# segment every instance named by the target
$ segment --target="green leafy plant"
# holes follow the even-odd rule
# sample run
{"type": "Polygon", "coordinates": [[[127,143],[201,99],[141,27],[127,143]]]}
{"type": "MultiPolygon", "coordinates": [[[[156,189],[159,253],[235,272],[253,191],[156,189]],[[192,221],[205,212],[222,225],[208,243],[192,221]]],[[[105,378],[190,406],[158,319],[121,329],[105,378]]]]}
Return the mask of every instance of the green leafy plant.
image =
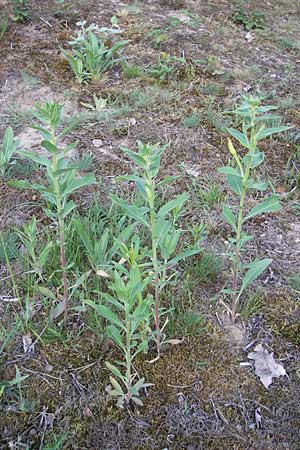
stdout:
{"type": "Polygon", "coordinates": [[[14,136],[13,131],[11,127],[8,127],[5,132],[4,135],[0,148],[0,177],[4,178],[7,174],[8,169],[11,164],[13,163],[12,158],[13,154],[15,153],[20,142],[19,139],[14,138],[14,136]]]}
{"type": "Polygon", "coordinates": [[[101,97],[99,98],[94,94],[93,93],[93,98],[94,104],[88,103],[81,103],[81,105],[90,110],[99,112],[107,108],[108,99],[105,99],[101,97]]]}
{"type": "Polygon", "coordinates": [[[64,312],[66,324],[69,305],[69,298],[67,274],[67,265],[65,253],[65,221],[67,217],[76,207],[75,202],[70,199],[70,195],[82,188],[87,186],[95,182],[95,177],[91,174],[87,174],[83,176],[78,176],[78,167],[67,158],[67,154],[77,145],[73,143],[61,149],[59,143],[61,139],[68,131],[68,129],[58,130],[62,121],[62,116],[63,106],[56,103],[45,103],[36,107],[35,115],[39,122],[32,127],[39,131],[43,138],[41,145],[46,152],[44,155],[32,152],[24,151],[19,151],[20,155],[29,159],[45,168],[47,184],[43,185],[34,183],[32,184],[27,181],[17,181],[13,183],[14,186],[24,188],[33,189],[40,193],[49,206],[44,208],[46,214],[57,228],[59,237],[60,255],[63,290],[63,301],[58,305],[56,313],[53,315],[57,316],[64,312]]]}
{"type": "Polygon", "coordinates": [[[32,271],[33,273],[38,279],[43,280],[43,272],[51,250],[54,244],[50,241],[43,245],[38,247],[38,237],[36,219],[37,218],[33,217],[30,223],[24,225],[22,230],[15,230],[18,236],[24,246],[26,254],[25,257],[29,266],[28,269],[32,271]]]}
{"type": "Polygon", "coordinates": [[[125,61],[121,63],[121,65],[122,71],[125,77],[129,79],[132,79],[141,77],[143,75],[143,71],[142,70],[138,65],[129,63],[130,62],[125,61]]]}
{"type": "Polygon", "coordinates": [[[183,126],[187,128],[195,128],[199,125],[200,121],[200,117],[199,113],[195,112],[194,112],[189,115],[183,118],[182,123],[183,126]]]}
{"type": "Polygon", "coordinates": [[[169,38],[168,31],[171,29],[168,26],[166,30],[163,30],[159,28],[157,28],[153,30],[149,33],[149,37],[151,37],[153,41],[153,47],[156,48],[160,48],[161,44],[162,44],[167,42],[169,38]]]}
{"type": "Polygon", "coordinates": [[[104,277],[108,277],[112,267],[114,257],[119,254],[119,242],[126,243],[132,234],[134,228],[134,224],[130,225],[126,225],[126,217],[122,217],[113,227],[111,223],[109,225],[100,217],[98,217],[98,221],[93,223],[89,223],[89,220],[74,218],[73,223],[77,232],[79,235],[84,246],[85,251],[90,264],[94,271],[99,275],[104,277]]]}
{"type": "Polygon", "coordinates": [[[230,166],[218,168],[219,172],[226,175],[228,184],[232,191],[239,199],[238,205],[234,210],[225,204],[223,211],[223,218],[231,227],[235,236],[228,239],[233,250],[229,254],[232,266],[233,279],[232,288],[225,291],[231,295],[231,316],[233,323],[236,318],[237,305],[242,294],[248,286],[252,282],[266,269],[271,262],[269,258],[258,260],[243,264],[240,256],[245,249],[245,245],[252,237],[243,232],[243,227],[246,222],[261,214],[278,211],[280,207],[277,195],[268,196],[245,214],[245,203],[248,192],[258,191],[263,193],[267,188],[267,183],[256,179],[256,168],[262,164],[265,156],[263,151],[259,149],[258,142],[272,135],[290,129],[286,126],[269,127],[267,123],[279,117],[267,113],[277,108],[273,106],[261,106],[261,98],[244,95],[242,104],[233,111],[234,115],[242,119],[242,131],[232,128],[227,128],[227,132],[247,151],[245,155],[239,156],[232,142],[228,138],[228,148],[236,167],[230,166]]]}
{"type": "Polygon", "coordinates": [[[233,16],[233,21],[238,24],[242,24],[248,32],[249,31],[254,29],[258,29],[263,30],[266,28],[265,15],[263,12],[257,10],[252,12],[252,13],[247,14],[243,9],[239,9],[233,16]]]}
{"type": "Polygon", "coordinates": [[[13,20],[17,22],[23,22],[29,20],[28,1],[29,0],[12,0],[13,8],[13,20]]]}
{"type": "Polygon", "coordinates": [[[8,20],[6,16],[4,16],[0,18],[0,39],[2,39],[2,38],[6,32],[8,28],[8,20]]]}
{"type": "Polygon", "coordinates": [[[109,288],[112,294],[101,294],[105,300],[107,305],[99,304],[87,299],[86,303],[91,306],[103,317],[108,321],[107,334],[114,342],[121,351],[125,360],[119,363],[121,367],[125,367],[125,373],[113,364],[106,362],[107,367],[113,376],[109,376],[112,387],[110,395],[117,398],[117,405],[121,407],[132,402],[138,405],[142,406],[143,404],[140,398],[140,390],[146,388],[152,384],[145,383],[143,378],[135,381],[137,374],[133,369],[133,361],[138,354],[147,350],[149,341],[141,331],[145,323],[150,321],[150,309],[153,302],[153,297],[149,294],[143,292],[148,285],[152,276],[143,279],[139,266],[135,260],[128,261],[130,266],[129,271],[122,266],[117,265],[118,270],[115,270],[113,279],[109,286],[109,288]]]}
{"type": "Polygon", "coordinates": [[[121,60],[117,56],[118,52],[129,42],[125,40],[117,41],[110,46],[107,46],[104,38],[101,38],[101,34],[109,32],[118,32],[118,28],[110,28],[99,28],[93,24],[87,27],[86,26],[86,22],[78,22],[80,29],[75,37],[69,43],[71,47],[71,52],[63,49],[61,49],[62,54],[67,61],[74,72],[79,83],[86,83],[92,79],[99,80],[104,73],[117,62],[121,60]]]}
{"type": "Polygon", "coordinates": [[[167,146],[144,144],[138,141],[138,152],[134,152],[125,147],[121,150],[137,165],[142,174],[136,172],[132,175],[123,176],[122,179],[130,182],[134,182],[144,205],[133,204],[129,204],[115,195],[111,195],[112,200],[125,211],[127,215],[135,220],[150,233],[151,249],[150,257],[152,268],[154,275],[155,299],[155,325],[156,329],[155,333],[157,352],[159,357],[161,344],[160,309],[160,292],[164,287],[168,281],[168,270],[172,267],[176,265],[179,261],[200,251],[199,246],[184,251],[174,256],[179,241],[182,235],[182,230],[176,227],[176,223],[183,211],[183,206],[188,198],[188,193],[183,193],[159,207],[158,204],[159,199],[158,190],[175,178],[170,176],[160,182],[156,179],[160,169],[161,156],[167,146]]]}
{"type": "Polygon", "coordinates": [[[19,368],[15,366],[16,373],[15,377],[11,380],[7,381],[0,381],[0,400],[4,395],[5,393],[10,396],[17,399],[18,404],[21,411],[26,411],[28,410],[27,405],[28,407],[27,402],[25,398],[23,397],[22,388],[25,386],[22,386],[23,381],[24,381],[30,376],[28,375],[21,375],[19,368]],[[17,389],[17,394],[15,394],[15,386],[17,389]]]}

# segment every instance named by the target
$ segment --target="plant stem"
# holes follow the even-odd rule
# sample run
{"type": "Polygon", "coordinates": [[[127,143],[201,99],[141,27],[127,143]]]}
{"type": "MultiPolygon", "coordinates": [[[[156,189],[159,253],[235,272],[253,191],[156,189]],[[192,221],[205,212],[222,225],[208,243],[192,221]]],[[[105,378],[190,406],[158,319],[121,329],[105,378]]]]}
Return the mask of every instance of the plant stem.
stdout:
{"type": "Polygon", "coordinates": [[[236,314],[237,304],[239,297],[237,293],[238,287],[238,276],[240,264],[240,258],[241,246],[240,244],[242,232],[243,216],[243,212],[248,183],[250,172],[252,157],[255,151],[256,147],[256,143],[254,135],[254,111],[251,122],[251,132],[249,150],[248,157],[244,174],[242,181],[242,190],[240,198],[238,213],[237,226],[234,261],[233,266],[233,282],[232,295],[231,318],[232,322],[234,323],[236,319],[236,314]]]}
{"type": "Polygon", "coordinates": [[[155,314],[156,336],[156,340],[157,352],[160,356],[160,328],[159,305],[160,298],[159,291],[159,272],[157,254],[157,247],[156,224],[156,215],[153,202],[152,201],[150,205],[151,211],[150,210],[151,222],[152,246],[152,254],[154,274],[155,288],[155,314]]]}
{"type": "Polygon", "coordinates": [[[130,318],[128,317],[128,313],[126,310],[126,356],[126,361],[127,369],[126,367],[127,397],[127,403],[129,403],[131,394],[130,387],[131,389],[131,383],[132,379],[131,374],[131,327],[130,318]]]}
{"type": "MultiPolygon", "coordinates": [[[[68,284],[66,268],[65,247],[65,238],[64,231],[65,227],[64,220],[62,216],[62,204],[60,188],[59,179],[58,175],[56,173],[58,164],[57,151],[52,154],[52,172],[54,175],[54,183],[56,199],[56,204],[58,219],[58,227],[60,246],[60,255],[62,274],[63,283],[63,287],[64,295],[63,293],[64,311],[64,325],[67,326],[69,303],[68,288],[68,284]]],[[[52,137],[51,141],[56,148],[56,141],[55,132],[56,131],[52,130],[52,137]]]]}

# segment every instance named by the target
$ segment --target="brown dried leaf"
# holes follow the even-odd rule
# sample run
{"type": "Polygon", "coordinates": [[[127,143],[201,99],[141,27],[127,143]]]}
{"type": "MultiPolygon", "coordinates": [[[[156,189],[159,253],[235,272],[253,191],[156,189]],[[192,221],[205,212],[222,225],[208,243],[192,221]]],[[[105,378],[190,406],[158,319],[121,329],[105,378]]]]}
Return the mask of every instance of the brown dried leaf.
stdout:
{"type": "Polygon", "coordinates": [[[255,361],[255,372],[257,376],[258,376],[265,387],[267,388],[271,385],[273,377],[278,377],[282,376],[287,375],[285,370],[283,366],[274,360],[273,353],[269,353],[268,351],[263,348],[262,344],[258,344],[254,349],[254,352],[248,353],[248,358],[255,361]]]}
{"type": "Polygon", "coordinates": [[[30,335],[31,334],[27,334],[22,336],[23,346],[24,352],[25,354],[30,352],[34,350],[34,346],[32,344],[32,339],[30,335]]]}

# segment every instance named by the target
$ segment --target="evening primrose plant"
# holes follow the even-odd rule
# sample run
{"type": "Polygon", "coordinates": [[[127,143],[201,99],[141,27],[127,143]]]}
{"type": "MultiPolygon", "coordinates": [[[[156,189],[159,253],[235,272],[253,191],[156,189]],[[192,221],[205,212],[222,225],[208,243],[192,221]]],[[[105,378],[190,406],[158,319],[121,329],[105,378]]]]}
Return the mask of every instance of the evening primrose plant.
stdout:
{"type": "Polygon", "coordinates": [[[55,102],[41,104],[36,107],[35,115],[38,121],[33,128],[39,131],[43,139],[40,146],[46,151],[46,154],[39,154],[32,151],[17,151],[21,156],[27,158],[45,168],[46,180],[46,184],[31,183],[27,181],[16,181],[12,184],[17,187],[36,190],[42,197],[48,206],[44,208],[45,214],[50,218],[58,233],[58,241],[60,249],[60,260],[62,277],[63,293],[63,301],[59,303],[55,311],[54,318],[63,313],[66,324],[69,305],[69,289],[68,285],[65,236],[66,219],[76,207],[76,203],[70,199],[70,195],[82,188],[90,185],[95,182],[95,178],[93,174],[87,174],[81,177],[78,173],[78,165],[67,157],[68,153],[76,146],[76,142],[64,147],[60,144],[61,139],[68,131],[68,129],[63,129],[59,131],[62,121],[63,106],[55,102]]]}
{"type": "Polygon", "coordinates": [[[112,28],[99,28],[94,24],[87,26],[85,21],[76,23],[80,28],[69,43],[71,51],[61,49],[62,56],[67,60],[75,75],[77,80],[80,84],[87,83],[91,80],[99,80],[106,71],[119,60],[118,53],[128,42],[127,40],[120,40],[115,42],[111,45],[107,45],[103,36],[107,33],[120,33],[119,27],[112,20],[112,28]]]}
{"type": "Polygon", "coordinates": [[[244,96],[241,105],[231,112],[242,121],[242,130],[227,127],[227,131],[246,151],[243,156],[238,153],[230,138],[228,140],[228,148],[235,165],[218,168],[219,172],[226,175],[228,185],[238,199],[237,205],[233,208],[225,204],[223,210],[223,218],[231,227],[235,237],[229,237],[230,246],[229,255],[232,271],[232,288],[224,290],[231,295],[231,305],[230,312],[233,323],[236,318],[238,301],[245,290],[268,266],[273,261],[269,258],[253,261],[246,264],[242,263],[241,256],[245,249],[245,245],[252,237],[245,233],[243,229],[245,222],[259,215],[278,211],[280,207],[278,196],[274,195],[267,196],[249,211],[245,212],[245,204],[248,192],[252,193],[256,191],[263,192],[267,190],[267,183],[257,179],[256,170],[264,161],[266,155],[258,146],[259,141],[280,132],[285,131],[291,127],[283,126],[269,127],[268,123],[279,117],[268,113],[275,110],[275,106],[261,106],[261,98],[249,96],[244,96]]]}
{"type": "Polygon", "coordinates": [[[144,405],[140,398],[140,391],[151,385],[145,382],[143,378],[136,380],[138,376],[133,365],[134,360],[139,353],[147,351],[148,347],[148,339],[143,332],[145,321],[149,323],[151,312],[151,306],[153,302],[153,297],[146,290],[151,280],[152,276],[144,277],[137,262],[131,252],[131,261],[126,261],[129,265],[129,269],[122,265],[116,263],[116,270],[114,271],[113,278],[109,286],[110,293],[102,293],[102,298],[105,302],[101,304],[86,299],[85,303],[93,307],[100,316],[106,319],[108,324],[106,332],[123,354],[123,360],[118,362],[118,367],[109,362],[105,362],[107,367],[111,373],[110,380],[112,388],[110,392],[111,396],[117,398],[117,406],[122,407],[128,405],[132,402],[140,406],[144,405]]]}
{"type": "Polygon", "coordinates": [[[13,164],[12,158],[18,147],[20,143],[19,139],[15,138],[12,128],[8,127],[5,132],[3,138],[2,142],[0,145],[0,177],[3,178],[8,174],[10,166],[13,164]]]}
{"type": "Polygon", "coordinates": [[[172,181],[176,177],[167,177],[161,181],[158,180],[158,174],[160,169],[161,157],[167,146],[145,144],[138,142],[138,151],[134,152],[125,147],[121,150],[133,161],[138,168],[138,171],[133,170],[133,175],[127,175],[120,178],[123,180],[134,182],[137,190],[142,202],[142,206],[137,203],[130,204],[115,195],[111,195],[112,200],[125,211],[126,214],[133,219],[143,228],[149,233],[151,250],[148,257],[151,263],[148,270],[153,272],[154,276],[153,279],[155,295],[154,307],[155,311],[155,337],[158,357],[160,355],[161,345],[162,331],[160,323],[160,293],[168,281],[168,273],[170,269],[175,267],[179,261],[200,251],[199,245],[179,253],[175,256],[179,241],[183,232],[177,225],[177,221],[182,214],[184,205],[188,198],[188,193],[179,194],[173,199],[160,206],[161,200],[158,191],[164,186],[172,181]]]}

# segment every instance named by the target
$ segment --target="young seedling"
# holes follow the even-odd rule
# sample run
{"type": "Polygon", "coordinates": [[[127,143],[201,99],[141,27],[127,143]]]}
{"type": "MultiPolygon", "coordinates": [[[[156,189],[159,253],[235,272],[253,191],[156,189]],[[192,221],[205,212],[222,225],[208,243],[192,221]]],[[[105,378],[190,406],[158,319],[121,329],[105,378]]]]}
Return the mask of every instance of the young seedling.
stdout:
{"type": "Polygon", "coordinates": [[[110,376],[110,380],[112,387],[110,395],[117,398],[117,406],[122,407],[133,402],[138,405],[142,406],[143,404],[140,398],[140,390],[152,385],[144,382],[143,378],[135,381],[137,375],[133,368],[133,361],[138,354],[147,350],[148,346],[148,341],[140,331],[145,321],[149,321],[150,315],[150,310],[153,300],[152,296],[148,294],[144,294],[144,290],[148,286],[151,276],[143,279],[138,265],[133,260],[129,271],[117,264],[118,270],[115,270],[113,280],[109,286],[112,294],[103,294],[103,297],[110,306],[99,304],[86,299],[86,303],[91,306],[103,317],[108,321],[107,334],[114,342],[124,355],[124,362],[120,362],[121,367],[125,367],[125,374],[113,364],[106,362],[107,367],[114,376],[110,376]]]}
{"type": "Polygon", "coordinates": [[[67,158],[67,154],[75,147],[76,143],[71,144],[63,148],[59,148],[59,142],[63,136],[67,133],[68,128],[58,132],[62,119],[63,106],[56,103],[45,103],[36,107],[35,115],[40,123],[33,126],[33,128],[39,131],[44,139],[40,144],[46,152],[45,155],[27,151],[18,151],[21,156],[26,157],[45,168],[47,184],[43,185],[34,183],[32,184],[27,181],[16,181],[12,185],[23,188],[33,189],[40,193],[49,206],[49,208],[44,208],[45,213],[53,222],[57,228],[59,237],[60,254],[63,288],[63,301],[57,307],[53,316],[57,316],[64,312],[64,317],[65,325],[67,322],[69,303],[69,298],[67,274],[67,265],[65,253],[65,221],[67,217],[76,207],[75,201],[70,200],[70,195],[78,190],[95,182],[95,178],[93,174],[89,174],[82,176],[78,176],[78,167],[67,158]]]}
{"type": "Polygon", "coordinates": [[[27,8],[28,8],[28,0],[12,0],[13,8],[13,15],[12,19],[17,22],[24,22],[28,20],[29,20],[29,12],[27,8]]]}
{"type": "Polygon", "coordinates": [[[142,226],[146,228],[150,234],[151,244],[151,258],[152,268],[154,275],[155,297],[155,312],[156,344],[158,356],[160,355],[161,343],[160,310],[160,292],[167,281],[167,270],[171,267],[175,266],[179,261],[200,251],[199,247],[184,251],[176,256],[174,256],[179,240],[182,234],[182,230],[176,228],[176,222],[181,215],[184,204],[188,198],[188,194],[184,193],[177,196],[162,206],[158,208],[158,189],[169,183],[175,178],[170,176],[159,182],[157,178],[160,168],[161,156],[167,146],[144,144],[138,141],[138,153],[134,152],[125,147],[121,150],[139,167],[141,174],[137,173],[122,177],[122,179],[135,183],[138,192],[145,206],[131,205],[126,202],[115,195],[111,195],[112,200],[118,205],[123,208],[127,215],[135,220],[142,226]]]}
{"type": "Polygon", "coordinates": [[[24,225],[22,230],[15,230],[18,236],[24,246],[26,252],[26,256],[28,260],[29,267],[34,275],[38,280],[43,280],[43,269],[44,269],[49,256],[50,251],[53,246],[53,242],[51,241],[47,243],[41,248],[38,249],[38,240],[36,219],[37,218],[33,217],[30,223],[24,225]]]}
{"type": "Polygon", "coordinates": [[[230,138],[228,140],[228,149],[234,161],[235,167],[229,166],[218,168],[219,172],[226,175],[228,184],[231,189],[239,198],[239,205],[233,210],[226,204],[223,209],[223,218],[231,227],[236,237],[228,239],[233,249],[229,254],[232,266],[233,279],[231,289],[225,290],[231,294],[231,316],[233,323],[236,318],[238,301],[244,291],[268,266],[272,262],[269,258],[253,261],[247,264],[242,264],[241,255],[245,249],[245,245],[252,237],[243,232],[243,226],[248,220],[265,213],[278,211],[280,207],[277,195],[268,196],[245,214],[245,203],[248,192],[257,190],[262,192],[267,189],[267,183],[255,179],[255,169],[263,163],[265,156],[263,151],[258,148],[259,141],[276,133],[284,131],[290,128],[286,126],[268,127],[268,121],[279,117],[267,113],[277,108],[273,106],[262,106],[260,97],[244,96],[242,104],[232,113],[242,119],[242,131],[232,128],[227,128],[227,132],[246,150],[245,156],[239,156],[230,138]]]}
{"type": "Polygon", "coordinates": [[[105,72],[118,61],[121,59],[114,59],[118,53],[129,41],[123,40],[117,41],[110,47],[106,46],[105,42],[100,36],[101,33],[116,33],[120,31],[112,24],[112,29],[104,28],[99,28],[93,24],[87,27],[85,22],[79,22],[80,28],[73,40],[69,42],[71,48],[71,52],[61,49],[62,55],[68,62],[74,72],[79,84],[86,83],[92,79],[99,80],[103,74],[105,72]]]}
{"type": "Polygon", "coordinates": [[[3,178],[7,175],[7,171],[12,162],[11,160],[13,155],[16,151],[18,146],[19,146],[20,141],[14,137],[13,131],[11,127],[8,127],[5,132],[4,135],[2,143],[0,146],[0,177],[3,178]]]}

